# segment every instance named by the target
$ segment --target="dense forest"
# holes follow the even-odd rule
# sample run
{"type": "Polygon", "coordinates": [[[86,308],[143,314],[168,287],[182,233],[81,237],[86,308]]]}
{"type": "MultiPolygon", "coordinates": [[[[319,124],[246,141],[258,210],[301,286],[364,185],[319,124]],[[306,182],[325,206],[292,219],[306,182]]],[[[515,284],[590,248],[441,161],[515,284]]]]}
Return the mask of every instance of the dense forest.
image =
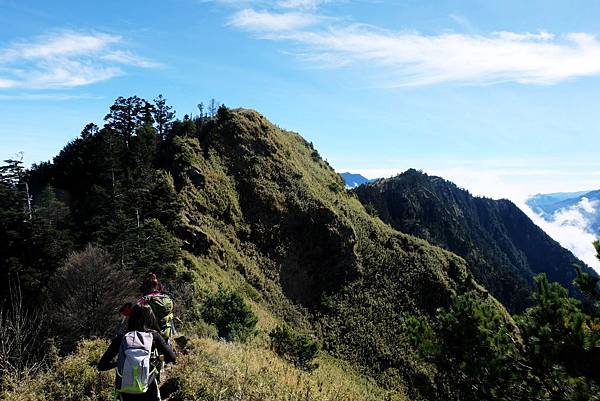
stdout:
{"type": "Polygon", "coordinates": [[[362,203],[384,221],[399,231],[417,236],[453,252],[466,260],[475,278],[512,312],[521,312],[531,304],[531,293],[534,289],[534,278],[537,274],[546,273],[550,282],[556,282],[570,290],[571,295],[581,297],[573,284],[576,274],[573,264],[579,264],[588,274],[595,275],[594,271],[555,241],[536,225],[514,204],[507,199],[497,200],[473,196],[467,191],[446,180],[411,169],[392,178],[384,179],[358,187],[354,190],[362,203]]]}
{"type": "MultiPolygon", "coordinates": [[[[113,377],[93,367],[118,324],[118,308],[137,293],[137,282],[149,272],[155,272],[173,295],[181,338],[176,347],[181,357],[165,378],[174,400],[599,400],[600,320],[592,303],[600,299],[596,291],[597,278],[579,269],[574,283],[589,300],[586,307],[544,273],[535,277],[530,306],[514,316],[476,280],[476,270],[455,254],[392,228],[362,204],[312,145],[297,134],[276,127],[256,111],[215,106],[210,113],[178,119],[161,95],[152,102],[135,97],[116,99],[101,127],[91,123],[51,161],[24,168],[18,160],[6,160],[0,171],[0,280],[3,300],[0,316],[0,366],[2,399],[23,400],[109,400],[113,377]]],[[[546,271],[553,271],[559,262],[548,258],[546,271]]]]}

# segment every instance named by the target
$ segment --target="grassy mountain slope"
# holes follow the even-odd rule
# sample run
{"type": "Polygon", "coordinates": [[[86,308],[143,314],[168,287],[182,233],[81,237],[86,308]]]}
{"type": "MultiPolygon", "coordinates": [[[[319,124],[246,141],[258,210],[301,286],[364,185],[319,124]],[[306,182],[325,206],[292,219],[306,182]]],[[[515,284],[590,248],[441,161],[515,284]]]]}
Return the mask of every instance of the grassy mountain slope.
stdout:
{"type": "MultiPolygon", "coordinates": [[[[256,335],[245,343],[225,342],[215,337],[210,328],[204,324],[179,326],[180,333],[186,334],[191,341],[183,348],[175,344],[178,355],[177,364],[167,367],[163,389],[163,396],[170,393],[170,401],[199,400],[299,401],[309,399],[318,401],[353,400],[375,401],[392,399],[399,401],[407,400],[403,394],[385,389],[346,361],[322,353],[317,359],[318,368],[311,372],[304,371],[284,360],[271,350],[268,341],[268,332],[281,322],[260,302],[253,301],[253,291],[236,271],[212,270],[203,265],[196,267],[204,279],[195,283],[201,291],[213,291],[218,285],[237,290],[246,294],[246,300],[259,318],[256,335]]],[[[98,372],[94,366],[108,345],[107,339],[87,339],[80,342],[73,353],[63,357],[52,356],[52,366],[46,372],[17,379],[11,377],[1,385],[0,399],[13,401],[88,400],[113,400],[114,371],[98,372]]],[[[198,262],[193,256],[187,254],[186,259],[194,263],[198,262]]]]}
{"type": "MultiPolygon", "coordinates": [[[[176,216],[161,216],[162,207],[145,208],[165,224],[145,238],[154,241],[157,234],[163,242],[152,242],[138,254],[151,261],[152,243],[171,251],[176,244],[184,250],[181,255],[174,254],[167,267],[158,266],[163,281],[191,283],[200,295],[190,306],[221,285],[238,289],[259,316],[259,336],[246,347],[227,347],[208,340],[196,340],[197,350],[185,358],[185,365],[174,369],[184,383],[182,399],[216,399],[203,393],[216,391],[207,383],[212,375],[225,382],[250,379],[251,385],[285,389],[287,381],[304,381],[315,392],[321,386],[327,394],[349,394],[346,399],[471,399],[476,396],[457,389],[457,382],[473,379],[423,353],[420,328],[428,329],[440,312],[453,306],[457,296],[468,296],[472,306],[479,299],[494,328],[488,330],[512,333],[518,344],[519,334],[507,311],[474,281],[463,259],[425,241],[393,229],[379,219],[369,215],[353,193],[345,191],[342,179],[300,135],[279,129],[255,111],[220,109],[217,117],[180,121],[162,142],[156,160],[151,165],[154,173],[164,177],[164,192],[180,206],[176,216]],[[278,322],[285,321],[302,331],[313,333],[323,341],[326,356],[315,376],[277,373],[277,369],[290,369],[266,349],[265,336],[278,322]],[[352,366],[357,373],[345,378],[335,366],[352,366]],[[256,360],[245,365],[243,359],[255,354],[256,360]],[[227,367],[234,374],[226,379],[227,367]],[[330,386],[322,381],[335,380],[330,386]]],[[[50,183],[56,191],[70,194],[65,199],[75,217],[76,238],[82,241],[109,241],[132,225],[134,234],[147,225],[140,221],[136,197],[121,206],[120,214],[130,214],[108,235],[102,230],[110,221],[100,221],[93,202],[106,191],[94,183],[94,172],[78,166],[73,171],[86,177],[85,186],[73,181],[63,157],[29,175],[39,188],[50,183]],[[77,213],[82,204],[87,213],[77,213]]],[[[76,155],[79,147],[89,147],[101,132],[68,145],[76,155]]],[[[289,391],[297,395],[284,398],[278,390],[264,395],[263,399],[300,399],[298,387],[289,391]]],[[[189,335],[204,335],[205,326],[191,326],[184,328],[189,335]]],[[[91,149],[93,158],[106,160],[105,149],[91,149]]],[[[127,267],[125,245],[114,247],[127,267]]],[[[101,176],[110,192],[111,174],[101,176]]],[[[445,333],[436,335],[435,341],[445,341],[445,333]]],[[[145,240],[133,234],[131,242],[145,240]]],[[[164,195],[151,202],[165,202],[164,195]]],[[[135,271],[144,267],[131,263],[135,271]]],[[[314,399],[333,399],[334,395],[314,399]]]]}
{"type": "Polygon", "coordinates": [[[174,154],[182,155],[171,172],[185,205],[183,215],[184,227],[183,238],[200,232],[208,246],[191,248],[203,264],[219,263],[223,268],[238,270],[261,295],[278,316],[299,325],[312,321],[326,339],[326,347],[339,356],[369,367],[377,374],[405,368],[402,355],[387,356],[389,342],[400,341],[401,331],[398,327],[404,314],[433,315],[438,308],[449,305],[454,294],[476,289],[463,260],[424,241],[399,233],[368,214],[354,196],[344,191],[341,179],[307,142],[298,135],[278,129],[258,113],[248,110],[238,110],[205,127],[197,135],[175,140],[174,154]]]}
{"type": "Polygon", "coordinates": [[[532,223],[529,218],[510,201],[475,197],[448,181],[413,170],[409,170],[397,176],[359,187],[355,192],[364,204],[375,208],[381,219],[400,231],[412,234],[452,251],[466,259],[476,279],[481,283],[496,297],[513,311],[523,311],[529,304],[529,297],[533,287],[533,278],[537,273],[546,272],[550,280],[557,282],[574,291],[572,282],[576,275],[572,263],[584,264],[532,223]]]}

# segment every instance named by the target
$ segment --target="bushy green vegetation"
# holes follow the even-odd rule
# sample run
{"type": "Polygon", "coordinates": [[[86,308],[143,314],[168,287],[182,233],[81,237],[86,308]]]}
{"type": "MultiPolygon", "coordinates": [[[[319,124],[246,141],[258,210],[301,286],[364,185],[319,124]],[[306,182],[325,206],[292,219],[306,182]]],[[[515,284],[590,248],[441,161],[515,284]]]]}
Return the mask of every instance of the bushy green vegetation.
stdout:
{"type": "Polygon", "coordinates": [[[53,361],[45,372],[34,376],[23,378],[19,381],[13,381],[13,376],[4,376],[2,399],[14,401],[46,401],[63,400],[67,401],[96,400],[108,401],[112,398],[112,392],[114,388],[114,372],[98,372],[95,365],[109,344],[104,340],[83,340],[79,344],[77,349],[74,353],[63,358],[59,358],[53,361]]]}
{"type": "Polygon", "coordinates": [[[561,392],[563,399],[569,400],[588,399],[600,399],[599,388],[596,382],[600,374],[600,356],[598,352],[600,345],[600,319],[596,316],[591,316],[583,310],[579,301],[568,296],[567,290],[556,283],[549,283],[545,275],[541,275],[536,278],[537,291],[534,295],[534,305],[517,318],[526,346],[527,364],[531,366],[530,373],[540,378],[538,382],[532,383],[532,391],[541,394],[554,393],[555,398],[561,392]]]}
{"type": "Polygon", "coordinates": [[[219,337],[231,341],[235,340],[240,341],[245,341],[254,333],[258,318],[246,304],[239,293],[220,288],[218,292],[210,295],[205,299],[201,317],[207,322],[216,326],[219,337]]]}
{"type": "Polygon", "coordinates": [[[320,348],[320,344],[309,336],[298,332],[287,325],[283,325],[275,328],[269,334],[272,349],[280,356],[289,361],[299,368],[309,371],[318,368],[318,364],[313,362],[314,358],[318,355],[320,348]]]}

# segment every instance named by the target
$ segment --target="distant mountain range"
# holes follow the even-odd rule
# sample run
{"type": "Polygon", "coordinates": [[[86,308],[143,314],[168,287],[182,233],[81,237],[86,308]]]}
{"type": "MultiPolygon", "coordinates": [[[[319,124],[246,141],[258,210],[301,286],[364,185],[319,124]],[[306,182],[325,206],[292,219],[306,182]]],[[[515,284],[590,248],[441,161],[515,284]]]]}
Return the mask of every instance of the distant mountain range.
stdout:
{"type": "Polygon", "coordinates": [[[343,172],[345,173],[340,173],[340,175],[343,179],[345,183],[347,188],[355,188],[366,183],[373,181],[359,174],[355,174],[348,172],[343,172]]]}
{"type": "MultiPolygon", "coordinates": [[[[576,293],[571,281],[576,277],[572,263],[584,264],[532,222],[516,205],[507,200],[496,200],[472,196],[469,192],[446,180],[411,169],[397,176],[357,187],[354,191],[368,210],[375,211],[381,219],[400,231],[417,236],[462,256],[468,263],[476,279],[512,311],[520,311],[529,305],[533,279],[536,274],[546,272],[550,281],[558,282],[576,293]]],[[[560,199],[561,195],[555,195],[555,199],[560,199]]]]}
{"type": "Polygon", "coordinates": [[[564,193],[540,194],[533,196],[525,202],[534,212],[550,222],[556,222],[562,225],[576,225],[580,228],[599,236],[600,230],[600,190],[595,190],[591,191],[572,192],[564,193]]]}

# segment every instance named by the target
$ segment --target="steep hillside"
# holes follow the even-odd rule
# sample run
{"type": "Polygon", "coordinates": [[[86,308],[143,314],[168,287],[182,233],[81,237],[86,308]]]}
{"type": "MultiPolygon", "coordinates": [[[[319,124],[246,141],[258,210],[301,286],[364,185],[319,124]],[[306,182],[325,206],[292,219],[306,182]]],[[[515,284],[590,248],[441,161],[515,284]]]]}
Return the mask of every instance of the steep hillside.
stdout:
{"type": "MultiPolygon", "coordinates": [[[[306,141],[296,134],[280,130],[255,111],[237,110],[220,116],[197,132],[192,132],[174,141],[174,154],[186,155],[171,172],[184,203],[181,235],[186,238],[198,233],[205,239],[203,246],[189,248],[207,264],[217,261],[225,268],[238,270],[259,291],[276,315],[301,325],[301,316],[307,316],[325,341],[325,347],[337,356],[364,366],[374,375],[394,377],[392,387],[407,381],[413,381],[420,362],[407,344],[407,350],[388,355],[390,344],[404,342],[402,328],[389,322],[401,322],[404,315],[433,316],[439,308],[450,306],[454,294],[480,290],[471,279],[463,260],[424,241],[399,233],[369,215],[355,197],[345,191],[343,181],[306,141]]],[[[413,386],[410,391],[417,397],[421,389],[413,386]]]]}
{"type": "Polygon", "coordinates": [[[357,188],[355,192],[363,203],[375,209],[381,219],[400,231],[412,234],[452,251],[466,259],[476,279],[512,311],[521,311],[530,304],[529,298],[533,285],[533,276],[544,271],[551,281],[555,281],[574,291],[572,282],[575,277],[574,263],[583,264],[531,222],[523,212],[510,201],[475,197],[448,181],[413,170],[409,170],[398,176],[357,188]]]}
{"type": "MultiPolygon", "coordinates": [[[[152,123],[162,115],[148,115],[149,104],[136,98],[118,98],[101,128],[90,125],[51,162],[37,165],[25,174],[14,168],[16,179],[2,179],[0,189],[6,244],[0,244],[3,280],[18,275],[28,303],[70,313],[71,331],[61,329],[65,316],[53,314],[50,333],[64,352],[71,351],[67,340],[109,335],[112,317],[80,330],[78,317],[97,314],[96,301],[77,304],[74,310],[55,308],[63,291],[80,291],[83,297],[94,296],[96,287],[82,279],[61,288],[60,270],[68,253],[86,248],[91,243],[106,249],[115,261],[107,267],[136,279],[152,270],[173,288],[182,331],[193,340],[171,375],[176,384],[175,400],[263,399],[268,400],[332,399],[429,400],[504,400],[508,391],[515,400],[533,392],[546,400],[564,392],[572,377],[583,377],[578,368],[566,371],[561,360],[531,359],[540,346],[529,348],[516,323],[499,302],[474,280],[463,258],[408,234],[401,233],[370,214],[318,152],[298,134],[279,129],[254,110],[220,108],[216,116],[187,117],[167,127],[152,123]],[[236,290],[258,318],[257,333],[244,344],[222,344],[201,313],[203,302],[220,287],[236,290]],[[318,358],[321,367],[307,375],[272,352],[268,332],[283,322],[322,341],[324,353],[318,358]],[[32,209],[23,203],[23,187],[33,195],[32,209]]],[[[42,399],[105,399],[107,377],[89,368],[102,346],[101,342],[82,342],[74,355],[55,358],[46,373],[24,382],[9,375],[3,383],[24,400],[37,392],[42,399]]],[[[594,326],[581,315],[551,320],[561,330],[573,321],[579,324],[568,344],[593,344],[594,326]]],[[[532,330],[542,326],[555,333],[534,315],[522,318],[536,342],[547,341],[532,330]]],[[[579,379],[578,388],[595,390],[595,382],[579,379]]],[[[578,313],[577,304],[559,298],[578,313]]],[[[505,230],[518,230],[518,222],[505,230]]]]}
{"type": "MultiPolygon", "coordinates": [[[[277,128],[257,112],[249,110],[221,108],[216,118],[177,121],[167,136],[156,138],[146,125],[133,131],[120,114],[109,114],[104,129],[89,129],[62,151],[51,163],[38,165],[27,175],[36,200],[49,190],[70,213],[63,213],[74,250],[88,242],[102,243],[128,268],[140,275],[152,268],[166,281],[189,281],[205,284],[207,280],[228,284],[231,273],[239,274],[250,287],[242,290],[254,298],[266,313],[290,323],[299,329],[314,331],[324,342],[325,349],[335,356],[351,361],[385,382],[389,389],[405,392],[405,384],[422,375],[424,361],[406,339],[401,323],[407,315],[432,319],[440,308],[451,306],[454,295],[472,291],[485,299],[485,294],[472,280],[462,259],[424,241],[398,232],[368,214],[358,200],[344,189],[344,182],[303,137],[277,128]],[[391,345],[405,344],[402,349],[389,355],[391,345]]],[[[448,389],[435,389],[436,372],[429,370],[426,386],[409,386],[407,393],[418,397],[444,393],[448,389]]],[[[45,271],[29,270],[27,277],[53,276],[49,267],[45,271]]],[[[118,99],[118,112],[131,99],[118,99]]],[[[56,252],[68,252],[68,248],[52,249],[56,252]]]]}

